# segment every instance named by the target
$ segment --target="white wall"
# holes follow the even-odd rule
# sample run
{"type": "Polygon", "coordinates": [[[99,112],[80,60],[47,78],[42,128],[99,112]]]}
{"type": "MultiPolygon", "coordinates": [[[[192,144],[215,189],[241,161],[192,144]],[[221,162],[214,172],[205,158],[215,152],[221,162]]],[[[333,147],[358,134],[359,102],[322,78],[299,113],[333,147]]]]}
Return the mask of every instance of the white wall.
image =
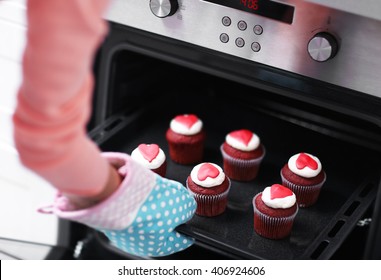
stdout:
{"type": "Polygon", "coordinates": [[[25,42],[26,23],[25,18],[25,0],[0,0],[0,259],[14,258],[29,259],[43,259],[50,250],[49,246],[33,245],[33,243],[52,245],[57,245],[58,219],[51,215],[44,215],[36,212],[37,207],[51,202],[54,195],[53,187],[22,166],[19,161],[17,152],[14,147],[12,136],[12,125],[11,118],[16,102],[16,93],[21,80],[21,67],[20,63],[25,42]],[[26,242],[15,242],[11,240],[22,241],[26,242]]]}

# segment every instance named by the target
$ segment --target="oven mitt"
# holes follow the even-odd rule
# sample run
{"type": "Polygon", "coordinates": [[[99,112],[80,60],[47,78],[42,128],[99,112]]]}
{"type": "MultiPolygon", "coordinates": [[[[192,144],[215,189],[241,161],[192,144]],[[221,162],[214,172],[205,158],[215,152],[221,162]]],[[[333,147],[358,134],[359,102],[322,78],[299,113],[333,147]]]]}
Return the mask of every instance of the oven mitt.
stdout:
{"type": "Polygon", "coordinates": [[[175,227],[188,221],[193,217],[196,209],[196,202],[184,186],[178,182],[164,178],[135,162],[127,154],[119,153],[104,153],[102,154],[113,166],[120,166],[118,171],[124,178],[118,190],[105,200],[98,204],[89,208],[77,210],[73,210],[69,200],[65,196],[58,195],[53,205],[48,208],[41,208],[40,212],[53,213],[62,218],[85,224],[102,232],[107,236],[112,244],[121,250],[134,255],[155,257],[169,255],[184,250],[194,243],[194,239],[175,231],[175,227]]]}

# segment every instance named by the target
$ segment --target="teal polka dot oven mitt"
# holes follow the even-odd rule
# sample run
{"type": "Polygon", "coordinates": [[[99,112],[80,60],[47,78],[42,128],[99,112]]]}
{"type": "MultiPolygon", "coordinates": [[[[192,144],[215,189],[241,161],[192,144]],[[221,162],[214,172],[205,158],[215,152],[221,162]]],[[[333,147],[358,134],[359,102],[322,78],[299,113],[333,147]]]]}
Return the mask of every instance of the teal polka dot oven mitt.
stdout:
{"type": "Polygon", "coordinates": [[[176,231],[176,227],[190,220],[194,215],[196,208],[196,203],[193,197],[183,185],[178,182],[161,177],[150,170],[140,165],[131,159],[129,155],[121,153],[102,153],[112,165],[120,167],[119,172],[124,178],[119,189],[104,201],[90,208],[77,210],[73,210],[67,198],[62,196],[58,195],[49,212],[54,213],[60,217],[85,224],[104,233],[115,247],[130,254],[145,257],[157,257],[169,255],[186,249],[194,243],[194,239],[176,231]]]}
{"type": "Polygon", "coordinates": [[[156,184],[139,210],[132,224],[123,230],[102,230],[105,234],[115,246],[125,251],[135,255],[148,256],[163,256],[177,252],[187,248],[193,244],[193,240],[175,231],[175,227],[189,220],[195,211],[196,203],[183,186],[179,183],[174,181],[168,180],[156,175],[156,184]]]}

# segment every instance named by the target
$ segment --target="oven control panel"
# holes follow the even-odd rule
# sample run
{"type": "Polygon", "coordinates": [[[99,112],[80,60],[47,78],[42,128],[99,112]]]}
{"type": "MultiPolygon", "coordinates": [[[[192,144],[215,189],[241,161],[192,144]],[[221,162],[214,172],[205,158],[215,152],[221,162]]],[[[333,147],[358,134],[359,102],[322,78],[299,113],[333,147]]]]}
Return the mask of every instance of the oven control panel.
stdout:
{"type": "Polygon", "coordinates": [[[300,0],[140,0],[114,0],[105,18],[108,20],[149,32],[157,34],[238,57],[320,80],[381,98],[381,80],[379,76],[381,72],[381,58],[379,50],[381,45],[381,21],[300,0]]]}

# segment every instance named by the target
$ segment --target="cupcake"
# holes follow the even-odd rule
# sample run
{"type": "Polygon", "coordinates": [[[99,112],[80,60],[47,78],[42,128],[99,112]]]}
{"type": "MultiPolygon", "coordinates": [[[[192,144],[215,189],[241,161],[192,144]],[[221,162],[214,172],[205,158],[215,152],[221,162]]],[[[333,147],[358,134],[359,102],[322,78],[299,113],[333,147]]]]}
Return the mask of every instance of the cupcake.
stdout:
{"type": "Polygon", "coordinates": [[[133,150],[130,157],[142,165],[150,169],[159,175],[164,177],[166,174],[167,165],[165,153],[163,151],[157,144],[140,144],[137,148],[133,150]]]}
{"type": "Polygon", "coordinates": [[[181,164],[193,164],[201,162],[203,158],[204,145],[205,139],[205,133],[203,129],[203,123],[196,115],[192,114],[185,114],[183,115],[179,115],[172,119],[169,127],[166,133],[166,137],[169,147],[169,154],[171,159],[175,162],[181,164]]]}
{"type": "Polygon", "coordinates": [[[230,180],[224,173],[221,167],[213,163],[202,163],[195,166],[188,177],[186,183],[187,188],[194,197],[197,203],[196,215],[211,217],[219,215],[225,211],[227,204],[227,198],[230,187],[230,180]]]}
{"type": "Polygon", "coordinates": [[[265,149],[258,136],[248,129],[242,129],[228,133],[225,138],[225,141],[220,148],[222,154],[224,171],[229,178],[238,181],[249,181],[256,178],[260,165],[265,155],[265,149]]]}
{"type": "Polygon", "coordinates": [[[317,200],[319,196],[321,188],[326,180],[326,175],[322,168],[322,164],[318,158],[310,154],[304,153],[299,153],[292,156],[289,160],[287,164],[285,164],[281,170],[282,183],[293,191],[297,198],[297,202],[300,207],[308,207],[314,204],[317,200]]]}
{"type": "Polygon", "coordinates": [[[288,188],[279,184],[274,184],[273,186],[267,187],[253,198],[254,222],[254,229],[256,233],[266,238],[273,239],[281,239],[290,235],[296,215],[298,211],[298,207],[295,194],[288,188]]]}

